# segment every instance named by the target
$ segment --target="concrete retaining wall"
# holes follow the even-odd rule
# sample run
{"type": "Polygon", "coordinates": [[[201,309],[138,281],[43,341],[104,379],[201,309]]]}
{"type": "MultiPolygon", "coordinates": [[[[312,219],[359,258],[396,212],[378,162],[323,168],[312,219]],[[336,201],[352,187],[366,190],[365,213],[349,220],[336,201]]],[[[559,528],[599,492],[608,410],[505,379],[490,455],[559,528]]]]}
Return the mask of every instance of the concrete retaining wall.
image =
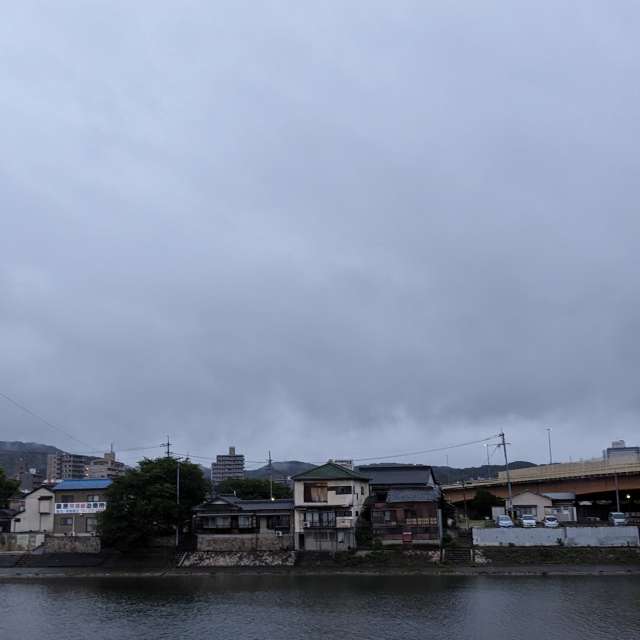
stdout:
{"type": "Polygon", "coordinates": [[[274,532],[262,534],[242,534],[236,535],[212,534],[198,534],[197,539],[197,551],[234,552],[273,551],[285,551],[293,549],[293,535],[288,535],[276,536],[274,532]]]}
{"type": "Polygon", "coordinates": [[[99,536],[53,536],[47,535],[45,540],[43,549],[45,553],[99,553],[101,550],[101,541],[99,536]]]}
{"type": "Polygon", "coordinates": [[[567,546],[600,546],[604,547],[625,546],[637,546],[640,544],[638,527],[632,526],[618,526],[616,527],[569,527],[565,528],[567,546]]]}
{"type": "Polygon", "coordinates": [[[0,551],[32,551],[44,543],[45,537],[45,533],[0,533],[0,551]]]}
{"type": "Polygon", "coordinates": [[[489,529],[479,528],[473,528],[473,544],[477,546],[583,546],[600,547],[639,546],[640,542],[639,538],[638,527],[626,526],[622,527],[560,527],[556,529],[544,528],[493,528],[489,529]]]}

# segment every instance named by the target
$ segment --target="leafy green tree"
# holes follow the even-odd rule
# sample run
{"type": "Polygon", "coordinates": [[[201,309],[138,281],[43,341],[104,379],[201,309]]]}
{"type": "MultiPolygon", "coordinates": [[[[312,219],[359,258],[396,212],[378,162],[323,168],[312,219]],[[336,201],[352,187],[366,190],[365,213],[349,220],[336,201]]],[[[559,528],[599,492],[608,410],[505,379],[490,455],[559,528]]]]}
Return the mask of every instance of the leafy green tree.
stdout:
{"type": "Polygon", "coordinates": [[[469,513],[474,517],[491,517],[491,508],[494,506],[504,506],[504,500],[494,495],[485,489],[478,489],[473,500],[468,502],[469,513]]]}
{"type": "Polygon", "coordinates": [[[0,508],[7,508],[9,499],[18,491],[20,485],[19,481],[7,478],[4,469],[0,466],[0,508]]]}
{"type": "MultiPolygon", "coordinates": [[[[220,483],[216,487],[216,493],[222,495],[235,495],[239,498],[249,500],[270,498],[270,484],[269,480],[257,479],[248,479],[227,479],[220,483]]],[[[292,492],[287,486],[279,483],[273,482],[273,497],[276,499],[288,498],[292,497],[292,492]]]]}
{"type": "Polygon", "coordinates": [[[99,522],[99,529],[105,544],[124,550],[143,546],[153,537],[169,535],[175,532],[176,526],[181,529],[191,521],[191,511],[194,506],[203,502],[209,487],[199,466],[188,461],[180,461],[179,466],[180,484],[179,493],[180,501],[177,505],[177,473],[178,461],[173,458],[144,459],[140,462],[138,468],[127,471],[122,477],[116,478],[107,491],[107,508],[101,515],[99,522]]]}

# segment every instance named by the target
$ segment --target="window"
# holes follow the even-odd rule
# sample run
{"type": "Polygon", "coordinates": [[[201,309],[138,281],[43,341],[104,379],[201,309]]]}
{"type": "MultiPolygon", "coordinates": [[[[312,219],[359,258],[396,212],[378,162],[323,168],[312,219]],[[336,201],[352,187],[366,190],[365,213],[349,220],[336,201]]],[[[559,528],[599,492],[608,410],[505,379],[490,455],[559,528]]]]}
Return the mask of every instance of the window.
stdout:
{"type": "Polygon", "coordinates": [[[60,524],[63,526],[72,526],[73,524],[73,518],[65,517],[67,518],[63,518],[60,520],[60,524]]]}
{"type": "Polygon", "coordinates": [[[304,483],[304,502],[311,503],[327,503],[327,488],[326,484],[304,483]]]}
{"type": "Polygon", "coordinates": [[[62,504],[63,503],[73,503],[74,501],[74,496],[72,495],[64,495],[64,493],[61,497],[62,504]]]}
{"type": "Polygon", "coordinates": [[[96,531],[97,529],[97,518],[95,517],[87,517],[86,520],[86,531],[90,533],[96,531]]]}
{"type": "Polygon", "coordinates": [[[212,529],[226,529],[231,528],[231,518],[228,516],[209,516],[202,519],[202,524],[203,528],[212,529]]]}
{"type": "Polygon", "coordinates": [[[290,517],[287,515],[278,515],[276,516],[269,516],[267,520],[267,528],[273,530],[281,530],[286,529],[287,531],[290,527],[290,517]]]}
{"type": "Polygon", "coordinates": [[[350,495],[353,493],[352,488],[351,486],[337,486],[333,487],[330,487],[329,490],[331,491],[335,491],[336,495],[350,495]]]}
{"type": "Polygon", "coordinates": [[[98,495],[88,495],[86,499],[87,502],[91,503],[100,501],[100,496],[98,495]]]}
{"type": "Polygon", "coordinates": [[[305,523],[308,523],[308,526],[322,528],[335,527],[335,521],[336,513],[333,511],[307,511],[305,514],[305,523]]]}
{"type": "Polygon", "coordinates": [[[361,495],[364,495],[365,493],[365,489],[363,485],[361,487],[361,495]]]}
{"type": "Polygon", "coordinates": [[[340,510],[336,510],[336,517],[351,517],[352,513],[350,509],[344,509],[340,510]]]}
{"type": "Polygon", "coordinates": [[[254,520],[253,516],[249,515],[239,515],[238,518],[238,528],[254,528],[254,520]]]}

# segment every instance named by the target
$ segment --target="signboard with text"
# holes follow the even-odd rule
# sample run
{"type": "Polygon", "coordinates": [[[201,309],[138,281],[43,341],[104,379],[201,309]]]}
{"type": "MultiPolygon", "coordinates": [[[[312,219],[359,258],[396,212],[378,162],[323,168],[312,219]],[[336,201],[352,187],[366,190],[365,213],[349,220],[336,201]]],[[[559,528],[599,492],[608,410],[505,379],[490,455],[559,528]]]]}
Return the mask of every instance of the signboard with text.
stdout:
{"type": "Polygon", "coordinates": [[[55,514],[88,514],[97,513],[106,510],[106,502],[79,502],[77,503],[55,503],[55,514]]]}

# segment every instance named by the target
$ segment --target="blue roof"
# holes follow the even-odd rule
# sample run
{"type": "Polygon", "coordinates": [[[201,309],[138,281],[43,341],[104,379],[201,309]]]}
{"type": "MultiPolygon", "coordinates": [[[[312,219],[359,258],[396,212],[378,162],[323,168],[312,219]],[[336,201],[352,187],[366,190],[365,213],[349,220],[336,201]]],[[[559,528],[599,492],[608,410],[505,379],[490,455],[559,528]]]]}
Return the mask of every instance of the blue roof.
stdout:
{"type": "Polygon", "coordinates": [[[80,490],[96,490],[108,488],[112,483],[112,479],[85,479],[81,480],[65,480],[57,484],[53,487],[53,491],[80,490]]]}

